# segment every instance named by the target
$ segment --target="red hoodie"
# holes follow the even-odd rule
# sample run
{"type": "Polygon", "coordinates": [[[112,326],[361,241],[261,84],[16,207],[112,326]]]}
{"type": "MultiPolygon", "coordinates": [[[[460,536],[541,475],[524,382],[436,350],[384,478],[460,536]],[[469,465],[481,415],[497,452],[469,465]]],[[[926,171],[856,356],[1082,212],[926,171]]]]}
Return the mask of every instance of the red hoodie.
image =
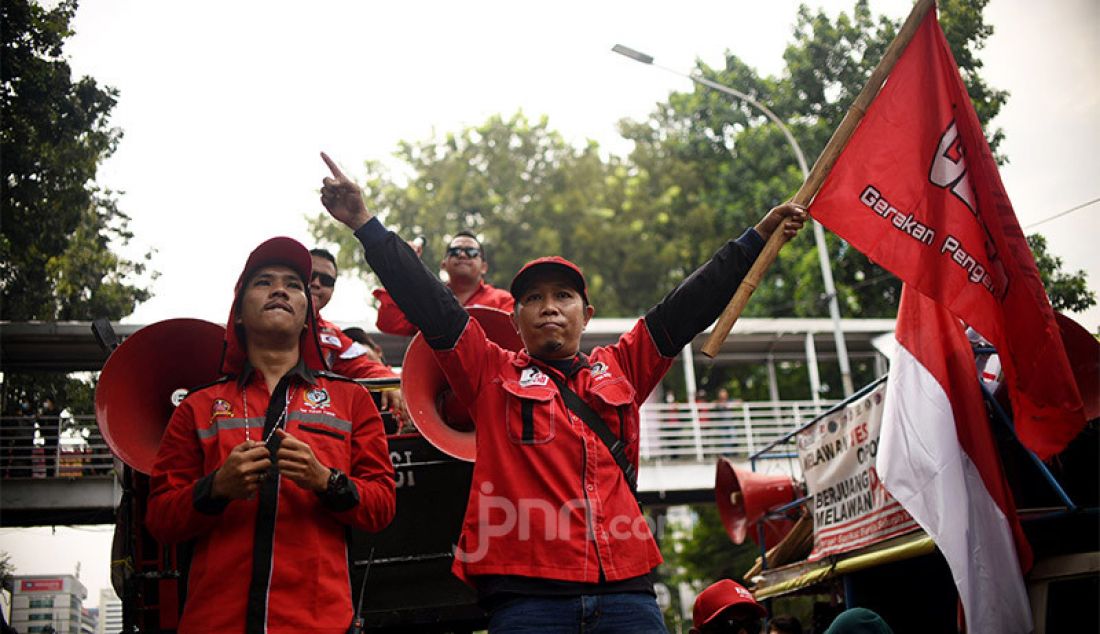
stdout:
{"type": "MultiPolygon", "coordinates": [[[[311,305],[301,342],[300,364],[285,376],[270,395],[261,373],[250,368],[238,328],[228,327],[222,369],[226,375],[216,383],[192,391],[174,413],[162,440],[152,474],[146,524],[153,536],[166,544],[195,540],[186,601],[179,632],[345,633],[353,616],[346,546],[347,527],[376,532],[390,523],[395,510],[395,485],[380,417],[367,389],[325,371],[311,305]],[[211,497],[214,473],[234,447],[248,439],[263,440],[284,415],[286,432],[309,444],[320,462],[348,474],[348,487],[322,496],[302,488],[287,478],[275,477],[275,466],[256,495],[246,500],[221,500],[211,497]]],[[[251,257],[237,285],[238,297],[246,275],[258,266],[251,257]]],[[[236,324],[236,301],[227,323],[236,324]]],[[[278,435],[267,442],[274,456],[278,435]]],[[[309,268],[297,272],[308,281],[309,268]]]]}

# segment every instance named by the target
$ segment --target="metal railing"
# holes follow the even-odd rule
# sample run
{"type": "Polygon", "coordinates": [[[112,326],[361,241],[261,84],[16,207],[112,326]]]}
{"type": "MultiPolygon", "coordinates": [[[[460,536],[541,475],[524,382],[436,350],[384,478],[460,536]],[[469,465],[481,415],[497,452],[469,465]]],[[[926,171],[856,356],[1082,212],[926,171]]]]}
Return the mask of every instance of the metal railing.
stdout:
{"type": "Polygon", "coordinates": [[[66,416],[52,415],[48,417],[0,416],[0,477],[5,479],[26,478],[72,478],[113,475],[114,459],[106,443],[100,435],[93,415],[66,416]]]}
{"type": "Polygon", "coordinates": [[[765,401],[759,402],[703,403],[647,403],[641,408],[640,451],[641,460],[647,462],[670,461],[709,461],[720,456],[749,456],[800,427],[834,405],[835,401],[765,401]]]}
{"type": "MultiPolygon", "coordinates": [[[[760,402],[708,403],[647,403],[641,408],[640,457],[643,462],[706,462],[721,456],[748,457],[794,431],[835,405],[836,401],[766,401],[760,402]]],[[[113,456],[99,432],[93,415],[79,415],[70,417],[0,417],[0,478],[70,478],[113,475],[113,456]]]]}

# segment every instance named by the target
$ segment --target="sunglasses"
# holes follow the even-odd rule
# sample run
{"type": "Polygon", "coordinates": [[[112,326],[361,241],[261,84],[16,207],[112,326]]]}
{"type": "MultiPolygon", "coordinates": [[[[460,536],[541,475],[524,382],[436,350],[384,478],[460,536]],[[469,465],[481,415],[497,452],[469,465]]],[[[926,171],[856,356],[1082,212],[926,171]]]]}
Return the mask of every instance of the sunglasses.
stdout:
{"type": "Polygon", "coordinates": [[[323,287],[333,288],[336,282],[336,278],[328,274],[317,272],[313,272],[311,276],[311,280],[318,280],[323,287]]]}
{"type": "Polygon", "coordinates": [[[447,248],[447,257],[456,257],[462,254],[471,259],[476,258],[481,254],[481,249],[476,247],[470,247],[452,246],[447,248]]]}

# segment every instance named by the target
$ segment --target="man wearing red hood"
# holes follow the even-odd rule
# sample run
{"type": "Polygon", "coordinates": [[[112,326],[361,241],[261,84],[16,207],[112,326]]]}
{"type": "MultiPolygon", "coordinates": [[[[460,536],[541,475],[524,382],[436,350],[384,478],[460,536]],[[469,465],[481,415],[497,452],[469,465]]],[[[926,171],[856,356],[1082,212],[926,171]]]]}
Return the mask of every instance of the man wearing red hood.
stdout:
{"type": "Polygon", "coordinates": [[[376,532],[390,523],[395,509],[394,477],[380,416],[367,390],[347,379],[326,371],[310,296],[311,258],[305,247],[290,238],[272,238],[253,250],[237,283],[227,326],[221,380],[192,391],[176,410],[163,437],[151,476],[146,524],[154,538],[166,543],[195,540],[187,596],[179,632],[240,633],[314,632],[344,634],[353,617],[346,549],[347,527],[376,532]]]}

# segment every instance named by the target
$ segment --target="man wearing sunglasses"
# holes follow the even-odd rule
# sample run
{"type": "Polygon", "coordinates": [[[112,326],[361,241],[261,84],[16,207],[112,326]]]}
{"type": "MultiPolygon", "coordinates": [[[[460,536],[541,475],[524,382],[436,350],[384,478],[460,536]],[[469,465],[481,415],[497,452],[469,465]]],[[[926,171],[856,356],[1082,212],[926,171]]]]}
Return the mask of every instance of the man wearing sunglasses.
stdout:
{"type": "MultiPolygon", "coordinates": [[[[321,317],[320,312],[332,299],[337,278],[337,268],[334,255],[325,249],[315,248],[310,251],[313,268],[309,288],[316,314],[320,341],[325,360],[333,372],[349,378],[392,378],[397,376],[390,368],[374,359],[369,348],[351,339],[337,326],[321,317]]],[[[408,420],[400,390],[381,391],[379,404],[381,409],[389,409],[401,423],[408,420]]]]}
{"type": "MultiPolygon", "coordinates": [[[[484,276],[489,269],[484,249],[474,234],[468,231],[460,231],[451,240],[440,266],[441,271],[445,274],[447,286],[463,306],[479,305],[511,312],[513,308],[513,300],[509,292],[494,287],[484,281],[484,276]]],[[[414,335],[419,331],[406,317],[386,290],[379,288],[372,293],[380,302],[376,325],[380,331],[390,334],[409,336],[414,335]]],[[[418,256],[421,250],[418,245],[412,244],[418,256]]]]}

